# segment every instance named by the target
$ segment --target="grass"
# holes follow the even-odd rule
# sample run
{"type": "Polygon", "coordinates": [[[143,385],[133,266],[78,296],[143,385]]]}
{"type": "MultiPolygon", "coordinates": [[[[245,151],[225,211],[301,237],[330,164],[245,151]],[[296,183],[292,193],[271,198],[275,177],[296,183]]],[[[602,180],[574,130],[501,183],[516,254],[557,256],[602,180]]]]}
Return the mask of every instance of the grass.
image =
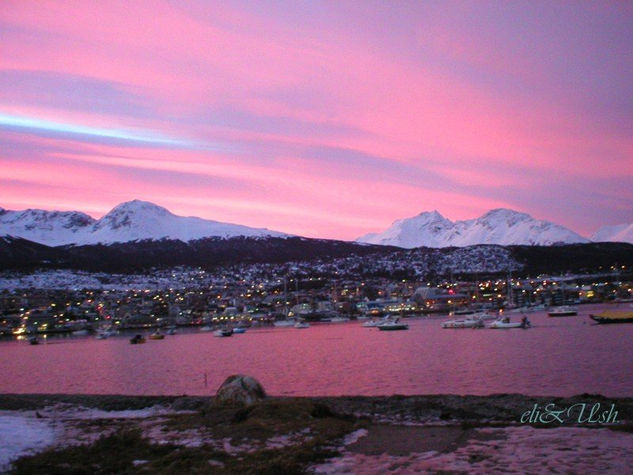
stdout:
{"type": "Polygon", "coordinates": [[[305,473],[307,466],[337,455],[336,447],[342,437],[365,424],[362,420],[332,412],[327,405],[304,399],[271,399],[246,407],[217,406],[211,402],[195,414],[176,414],[168,417],[163,428],[171,433],[183,433],[187,431],[199,431],[209,443],[196,448],[174,444],[157,443],[145,437],[140,429],[117,428],[115,432],[86,445],[50,449],[40,453],[20,458],[14,464],[13,474],[120,474],[143,473],[159,474],[206,473],[283,474],[305,473]],[[229,438],[233,446],[241,445],[241,450],[229,453],[212,443],[229,438]],[[283,447],[274,447],[266,443],[270,438],[286,436],[283,447]]]}

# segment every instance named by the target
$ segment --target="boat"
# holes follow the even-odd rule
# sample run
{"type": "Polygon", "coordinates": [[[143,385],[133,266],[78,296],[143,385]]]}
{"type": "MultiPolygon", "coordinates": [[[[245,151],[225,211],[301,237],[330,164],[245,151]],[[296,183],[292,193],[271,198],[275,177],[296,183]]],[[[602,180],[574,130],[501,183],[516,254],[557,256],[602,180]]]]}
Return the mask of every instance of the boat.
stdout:
{"type": "Polygon", "coordinates": [[[330,323],[341,323],[348,322],[350,319],[346,317],[334,317],[329,320],[330,323]]]}
{"type": "Polygon", "coordinates": [[[484,326],[483,320],[478,318],[468,318],[466,319],[455,319],[442,322],[441,327],[444,328],[454,329],[463,328],[483,328],[484,326]]]}
{"type": "Polygon", "coordinates": [[[296,321],[291,319],[288,319],[284,320],[278,320],[272,323],[276,327],[291,327],[295,325],[296,321]]]}
{"type": "Polygon", "coordinates": [[[519,328],[526,329],[532,326],[526,316],[522,318],[521,322],[511,322],[509,318],[506,317],[501,319],[496,320],[489,325],[488,328],[493,329],[506,329],[519,328]]]}
{"type": "Polygon", "coordinates": [[[598,314],[591,314],[590,318],[600,324],[623,323],[633,323],[633,311],[605,311],[598,314]]]}
{"type": "Polygon", "coordinates": [[[169,335],[175,335],[176,333],[176,328],[174,327],[168,327],[166,331],[166,334],[169,335]]]}
{"type": "Polygon", "coordinates": [[[390,321],[392,317],[388,316],[384,316],[386,317],[378,318],[374,318],[370,320],[363,323],[362,326],[366,328],[370,328],[377,327],[380,325],[390,321]]]}
{"type": "Polygon", "coordinates": [[[145,338],[140,334],[138,334],[136,335],[130,339],[130,343],[133,344],[142,344],[146,342],[145,338]]]}
{"type": "Polygon", "coordinates": [[[463,315],[471,315],[475,313],[475,311],[471,309],[467,308],[461,308],[463,309],[458,309],[452,312],[452,315],[456,316],[463,315]]]}
{"type": "Polygon", "coordinates": [[[572,307],[568,306],[560,306],[552,309],[548,311],[548,315],[551,317],[574,316],[578,313],[576,309],[572,307]]]}
{"type": "Polygon", "coordinates": [[[108,326],[100,328],[96,336],[96,339],[101,340],[117,334],[117,330],[111,326],[108,326]]]}
{"type": "Polygon", "coordinates": [[[77,336],[85,336],[90,334],[90,330],[86,329],[82,329],[78,330],[72,331],[72,335],[77,336]]]}
{"type": "Polygon", "coordinates": [[[368,321],[367,321],[362,324],[363,327],[367,328],[371,328],[379,326],[381,324],[385,323],[385,320],[383,319],[372,319],[368,321]]]}
{"type": "Polygon", "coordinates": [[[229,337],[233,335],[233,330],[231,329],[225,328],[216,329],[213,333],[214,336],[219,337],[229,337]]]}
{"type": "Polygon", "coordinates": [[[294,326],[295,328],[300,329],[305,329],[310,327],[309,323],[305,322],[297,322],[294,326]]]}
{"type": "Polygon", "coordinates": [[[480,311],[482,312],[477,312],[468,317],[470,319],[475,319],[484,321],[491,320],[495,320],[499,318],[498,314],[494,314],[487,311],[480,311]]]}
{"type": "Polygon", "coordinates": [[[246,328],[244,327],[239,326],[232,329],[234,335],[235,334],[242,334],[246,332],[246,328]]]}
{"type": "Polygon", "coordinates": [[[161,340],[165,338],[165,335],[160,332],[160,330],[156,330],[156,331],[149,335],[149,339],[156,340],[161,340]]]}
{"type": "Polygon", "coordinates": [[[200,331],[203,332],[209,332],[213,331],[213,327],[208,325],[207,325],[200,327],[200,331]]]}
{"type": "Polygon", "coordinates": [[[34,345],[35,345],[39,344],[39,340],[37,336],[31,336],[27,338],[29,339],[28,340],[29,344],[34,345]]]}
{"type": "Polygon", "coordinates": [[[377,326],[378,329],[382,331],[404,330],[408,330],[408,324],[402,323],[400,323],[399,319],[393,319],[395,320],[388,321],[381,324],[377,326]]]}

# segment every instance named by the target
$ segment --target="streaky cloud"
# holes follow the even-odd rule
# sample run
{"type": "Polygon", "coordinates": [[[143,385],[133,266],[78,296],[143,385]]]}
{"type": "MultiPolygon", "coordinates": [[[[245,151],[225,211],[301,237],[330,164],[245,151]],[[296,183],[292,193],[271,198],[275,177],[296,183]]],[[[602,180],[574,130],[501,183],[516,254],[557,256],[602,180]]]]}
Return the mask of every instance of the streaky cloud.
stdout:
{"type": "Polygon", "coordinates": [[[151,145],[184,148],[197,148],[201,145],[191,141],[171,137],[147,130],[130,130],[115,128],[94,127],[78,124],[69,123],[40,118],[20,116],[11,114],[0,113],[0,127],[21,130],[36,134],[41,133],[67,134],[73,136],[88,137],[98,139],[110,139],[151,145]]]}

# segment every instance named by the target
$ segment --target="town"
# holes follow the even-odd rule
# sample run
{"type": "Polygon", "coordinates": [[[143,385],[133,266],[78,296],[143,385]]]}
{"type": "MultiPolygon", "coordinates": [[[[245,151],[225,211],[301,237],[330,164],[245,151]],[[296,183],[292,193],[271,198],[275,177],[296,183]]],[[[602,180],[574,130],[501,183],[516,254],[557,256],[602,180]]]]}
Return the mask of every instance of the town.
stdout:
{"type": "Polygon", "coordinates": [[[608,273],[588,275],[541,276],[533,278],[513,278],[510,273],[502,277],[464,280],[450,276],[431,279],[397,278],[393,276],[367,276],[361,280],[334,267],[317,269],[309,263],[292,263],[283,265],[263,264],[220,269],[214,272],[201,269],[181,268],[154,271],[145,275],[101,274],[62,270],[19,275],[5,273],[0,298],[0,335],[7,337],[38,333],[96,333],[100,328],[129,329],[174,327],[261,326],[292,318],[313,322],[328,322],[385,315],[418,316],[480,310],[501,311],[511,309],[525,310],[572,304],[630,301],[633,296],[633,279],[621,269],[611,269],[608,273]]]}

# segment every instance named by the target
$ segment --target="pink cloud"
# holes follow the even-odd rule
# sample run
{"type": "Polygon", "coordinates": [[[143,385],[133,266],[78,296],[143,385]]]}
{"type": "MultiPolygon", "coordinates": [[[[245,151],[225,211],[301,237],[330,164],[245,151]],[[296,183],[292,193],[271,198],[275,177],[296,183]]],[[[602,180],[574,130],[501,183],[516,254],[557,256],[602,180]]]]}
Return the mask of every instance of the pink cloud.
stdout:
{"type": "MultiPolygon", "coordinates": [[[[41,90],[59,98],[53,105],[43,103],[34,91],[18,97],[19,80],[0,90],[0,112],[87,126],[150,131],[196,144],[191,147],[147,147],[142,144],[105,144],[97,139],[47,135],[39,131],[11,131],[34,157],[0,152],[4,180],[13,180],[3,203],[46,203],[37,186],[49,186],[50,202],[71,205],[80,188],[75,207],[104,212],[120,200],[131,198],[154,199],[178,212],[317,236],[350,238],[383,227],[395,219],[435,207],[452,219],[470,218],[494,206],[517,207],[524,211],[547,209],[548,189],[561,190],[563,200],[584,200],[582,193],[633,175],[633,141],[623,122],[630,96],[626,78],[609,75],[612,58],[626,57],[627,45],[611,45],[610,38],[627,38],[626,19],[631,9],[604,13],[588,7],[571,11],[563,5],[543,9],[542,19],[520,4],[494,8],[477,3],[417,4],[394,7],[329,3],[308,5],[308,13],[294,5],[245,8],[239,4],[173,3],[151,2],[68,3],[39,2],[37,9],[23,2],[12,2],[0,11],[0,25],[7,26],[0,48],[0,71],[41,77],[41,90]],[[87,78],[117,92],[107,110],[63,107],[65,94],[83,94],[51,84],[48,74],[60,78],[87,78]],[[595,26],[595,40],[590,47],[573,26],[595,26]],[[601,84],[624,85],[619,97],[601,84]],[[564,24],[560,8],[574,21],[564,24]],[[543,40],[543,31],[556,36],[543,40]],[[84,184],[98,182],[94,190],[84,184]]],[[[632,210],[596,194],[605,216],[622,217],[632,210]]],[[[585,217],[579,214],[569,222],[584,226],[585,217]]],[[[570,218],[552,210],[551,220],[570,218]]]]}

